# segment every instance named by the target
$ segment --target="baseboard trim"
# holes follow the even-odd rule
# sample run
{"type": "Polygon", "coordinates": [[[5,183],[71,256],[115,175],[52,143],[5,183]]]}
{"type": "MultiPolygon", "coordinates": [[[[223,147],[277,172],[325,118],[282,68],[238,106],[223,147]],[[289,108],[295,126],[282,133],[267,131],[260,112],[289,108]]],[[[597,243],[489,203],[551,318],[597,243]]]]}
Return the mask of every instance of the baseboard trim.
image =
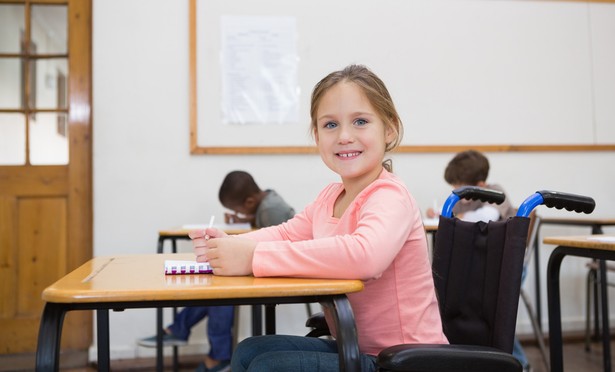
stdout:
{"type": "MultiPolygon", "coordinates": [[[[0,372],[34,371],[35,367],[35,353],[24,353],[22,354],[8,354],[0,355],[0,372]]],[[[60,357],[60,363],[62,369],[69,368],[80,368],[88,366],[89,363],[88,358],[88,350],[66,350],[61,352],[60,357]]]]}

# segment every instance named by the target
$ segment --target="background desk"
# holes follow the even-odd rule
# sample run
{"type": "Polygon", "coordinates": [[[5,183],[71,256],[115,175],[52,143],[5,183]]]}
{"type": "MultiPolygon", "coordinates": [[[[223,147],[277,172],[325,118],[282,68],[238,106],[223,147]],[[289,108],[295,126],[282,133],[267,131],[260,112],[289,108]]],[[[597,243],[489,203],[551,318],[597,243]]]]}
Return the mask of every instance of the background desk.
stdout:
{"type": "Polygon", "coordinates": [[[439,223],[439,218],[424,218],[423,221],[425,232],[429,235],[431,235],[432,245],[432,250],[435,245],[435,237],[438,229],[439,223]]]}
{"type": "Polygon", "coordinates": [[[40,324],[36,358],[36,370],[40,372],[55,371],[59,369],[60,343],[63,319],[67,311],[78,310],[97,310],[98,370],[109,371],[109,309],[120,310],[131,308],[220,305],[273,304],[319,302],[332,310],[338,335],[337,342],[340,353],[340,364],[343,369],[351,371],[358,370],[359,356],[357,335],[352,310],[345,294],[361,291],[364,285],[358,280],[340,280],[284,278],[225,277],[205,274],[164,276],[163,264],[166,259],[190,260],[193,254],[152,254],[148,255],[131,255],[94,258],[45,289],[41,298],[46,302],[40,324]]]}
{"type": "Polygon", "coordinates": [[[586,217],[574,218],[543,218],[541,217],[537,226],[534,251],[535,281],[536,320],[538,325],[542,330],[542,311],[541,300],[540,277],[540,259],[539,246],[540,240],[539,236],[540,232],[540,228],[544,225],[561,225],[566,226],[589,227],[591,228],[591,234],[603,234],[603,226],[615,226],[615,219],[591,218],[586,217]]]}
{"type": "MultiPolygon", "coordinates": [[[[171,242],[172,246],[172,253],[177,253],[177,240],[190,240],[188,234],[192,229],[179,227],[181,228],[176,228],[164,230],[160,230],[158,234],[159,234],[157,250],[157,253],[163,253],[164,249],[164,244],[167,240],[171,242]]],[[[252,231],[252,229],[245,226],[245,224],[239,224],[235,226],[231,224],[230,225],[218,226],[216,227],[222,227],[221,230],[230,235],[240,234],[252,231]]]]}
{"type": "MultiPolygon", "coordinates": [[[[615,242],[604,242],[591,239],[601,235],[550,237],[544,239],[545,244],[558,245],[550,255],[547,271],[547,289],[549,316],[550,360],[551,371],[558,372],[563,371],[562,333],[561,324],[561,306],[559,277],[561,265],[564,257],[569,256],[585,257],[600,260],[600,274],[602,283],[606,283],[606,272],[604,260],[615,260],[615,242]]],[[[603,317],[603,362],[605,371],[611,371],[609,323],[608,315],[603,317]]],[[[608,301],[602,301],[602,314],[608,314],[608,301]]],[[[600,285],[602,296],[606,298],[607,285],[600,285]]]]}

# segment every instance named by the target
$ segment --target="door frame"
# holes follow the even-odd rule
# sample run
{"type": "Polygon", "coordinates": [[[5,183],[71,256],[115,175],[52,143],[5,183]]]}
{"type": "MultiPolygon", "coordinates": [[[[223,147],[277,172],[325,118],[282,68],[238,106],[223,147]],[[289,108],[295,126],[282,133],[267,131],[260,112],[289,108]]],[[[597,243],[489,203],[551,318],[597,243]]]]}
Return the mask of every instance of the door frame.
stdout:
{"type": "MultiPolygon", "coordinates": [[[[66,273],[70,272],[93,257],[93,209],[92,166],[92,0],[0,0],[0,4],[23,4],[49,5],[58,4],[67,6],[68,48],[68,96],[67,115],[69,150],[69,161],[67,166],[33,166],[29,164],[21,166],[0,166],[0,190],[17,197],[28,194],[36,189],[45,193],[57,193],[67,196],[66,273]],[[24,189],[24,185],[28,185],[33,189],[24,189]]],[[[65,322],[71,324],[63,338],[70,346],[62,351],[62,365],[68,367],[78,367],[87,365],[89,349],[93,339],[92,312],[76,312],[76,314],[67,316],[65,322]]],[[[0,365],[29,368],[34,366],[34,353],[0,355],[0,365]]],[[[21,110],[2,109],[0,112],[18,112],[26,113],[21,110]]],[[[15,242],[9,241],[6,246],[14,247],[15,242]]],[[[7,227],[13,231],[18,227],[11,225],[7,227]]]]}

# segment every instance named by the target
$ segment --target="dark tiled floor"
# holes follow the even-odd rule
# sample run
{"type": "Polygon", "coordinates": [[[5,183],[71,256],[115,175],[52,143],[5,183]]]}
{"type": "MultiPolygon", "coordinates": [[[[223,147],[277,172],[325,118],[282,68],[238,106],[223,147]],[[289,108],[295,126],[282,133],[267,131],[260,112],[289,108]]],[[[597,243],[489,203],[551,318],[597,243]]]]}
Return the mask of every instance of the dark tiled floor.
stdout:
{"type": "MultiPolygon", "coordinates": [[[[601,342],[595,342],[591,343],[589,352],[585,352],[585,345],[583,342],[565,343],[563,352],[564,358],[564,370],[573,372],[580,371],[586,372],[603,371],[603,367],[602,346],[601,342]]],[[[533,372],[548,372],[538,347],[530,346],[524,346],[525,350],[533,372]]],[[[611,347],[612,349],[611,354],[613,357],[613,342],[611,347]]]]}

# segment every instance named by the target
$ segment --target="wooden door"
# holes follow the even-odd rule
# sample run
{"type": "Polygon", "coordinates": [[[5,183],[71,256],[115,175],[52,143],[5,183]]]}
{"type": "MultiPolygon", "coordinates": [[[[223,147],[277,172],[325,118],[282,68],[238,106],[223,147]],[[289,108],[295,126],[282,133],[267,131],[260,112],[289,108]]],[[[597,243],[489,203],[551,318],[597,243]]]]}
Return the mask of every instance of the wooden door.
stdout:
{"type": "MultiPolygon", "coordinates": [[[[92,254],[91,86],[91,0],[7,0],[0,0],[0,299],[0,359],[12,355],[32,356],[36,349],[39,324],[43,306],[41,295],[43,289],[90,258],[92,254]]],[[[76,352],[86,356],[92,339],[92,321],[90,312],[76,312],[66,317],[62,343],[62,354],[76,352]]]]}

